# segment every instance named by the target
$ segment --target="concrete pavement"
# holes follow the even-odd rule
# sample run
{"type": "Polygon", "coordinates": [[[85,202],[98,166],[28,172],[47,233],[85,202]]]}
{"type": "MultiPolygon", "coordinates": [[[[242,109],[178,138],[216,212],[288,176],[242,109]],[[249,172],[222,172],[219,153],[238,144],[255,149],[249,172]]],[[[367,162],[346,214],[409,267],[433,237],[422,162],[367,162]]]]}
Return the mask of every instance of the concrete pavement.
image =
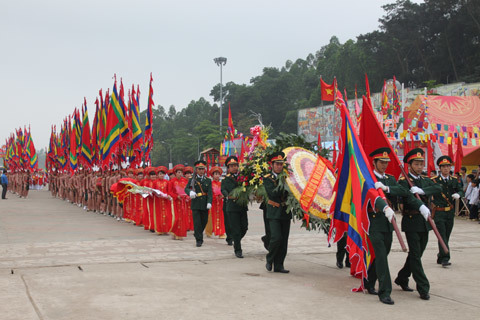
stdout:
{"type": "MultiPolygon", "coordinates": [[[[479,299],[480,227],[478,223],[457,219],[450,245],[452,252],[452,266],[446,270],[436,264],[437,244],[432,233],[423,259],[425,271],[431,283],[431,301],[420,300],[417,292],[410,293],[404,292],[394,285],[392,296],[395,306],[382,305],[376,296],[350,292],[350,288],[359,286],[359,280],[349,276],[348,270],[335,268],[335,245],[329,248],[324,234],[300,229],[298,222],[292,224],[289,247],[285,267],[291,270],[290,274],[269,273],[265,269],[265,251],[259,237],[263,236],[263,222],[260,209],[255,204],[249,212],[249,232],[242,243],[245,259],[234,258],[233,247],[227,246],[224,240],[205,238],[204,246],[196,248],[192,232],[183,241],[173,241],[170,236],[159,236],[127,223],[86,211],[58,199],[53,199],[47,191],[31,191],[28,199],[20,199],[9,193],[8,200],[0,201],[0,301],[0,319],[205,319],[209,318],[224,319],[363,319],[381,317],[392,319],[404,319],[410,317],[425,319],[450,319],[458,316],[464,319],[477,319],[480,314],[479,299]]],[[[389,260],[392,280],[404,262],[406,257],[395,238],[389,260]]],[[[409,286],[415,287],[412,279],[409,286]]]]}

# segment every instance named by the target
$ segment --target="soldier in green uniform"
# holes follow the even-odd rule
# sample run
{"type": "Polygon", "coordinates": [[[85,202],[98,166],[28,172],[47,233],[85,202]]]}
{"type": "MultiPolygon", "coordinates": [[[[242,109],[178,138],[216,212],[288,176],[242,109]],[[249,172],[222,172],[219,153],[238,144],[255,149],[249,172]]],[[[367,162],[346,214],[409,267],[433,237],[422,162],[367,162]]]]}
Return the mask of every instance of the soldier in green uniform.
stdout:
{"type": "Polygon", "coordinates": [[[287,212],[286,200],[288,195],[287,191],[277,188],[278,184],[278,175],[284,170],[285,154],[282,152],[275,152],[268,158],[272,166],[272,173],[265,176],[263,181],[268,198],[266,215],[270,229],[270,240],[268,249],[268,253],[266,257],[266,269],[271,272],[273,267],[273,272],[286,273],[290,272],[284,268],[284,262],[287,252],[290,224],[292,217],[291,212],[287,212]]]}
{"type": "Polygon", "coordinates": [[[184,190],[186,194],[190,196],[193,221],[194,225],[194,236],[196,240],[196,246],[201,247],[203,243],[203,232],[208,221],[208,210],[210,210],[213,197],[212,187],[212,183],[210,179],[206,177],[205,173],[206,167],[206,162],[202,160],[194,162],[195,170],[194,175],[189,180],[184,190]]]}
{"type": "MultiPolygon", "coordinates": [[[[441,156],[437,161],[441,174],[432,178],[433,182],[441,186],[442,192],[433,196],[433,218],[440,234],[448,249],[449,249],[448,241],[454,225],[455,209],[455,201],[464,195],[464,193],[461,185],[457,178],[451,176],[450,172],[452,164],[452,159],[447,156],[441,156]]],[[[440,264],[444,267],[451,265],[450,261],[450,251],[445,253],[439,243],[439,252],[437,255],[437,264],[440,264]]]]}
{"type": "MultiPolygon", "coordinates": [[[[368,271],[368,279],[364,283],[365,287],[370,294],[378,294],[380,302],[387,304],[395,304],[390,296],[392,289],[391,279],[389,270],[387,257],[391,249],[393,228],[392,224],[397,222],[393,220],[394,212],[391,208],[392,199],[397,196],[408,197],[413,197],[409,191],[409,189],[399,185],[393,176],[385,173],[390,161],[390,148],[379,148],[369,155],[373,160],[374,173],[377,179],[375,186],[376,189],[382,189],[385,194],[387,199],[387,203],[378,198],[375,204],[375,210],[369,210],[368,214],[370,223],[369,231],[369,235],[375,254],[375,258],[371,266],[368,271]],[[377,278],[379,283],[379,289],[377,293],[374,288],[377,278]]],[[[419,207],[423,204],[419,201],[419,207]]]]}
{"type": "Polygon", "coordinates": [[[233,241],[235,257],[239,258],[243,258],[241,243],[242,238],[244,237],[248,229],[248,218],[247,214],[248,208],[247,206],[242,206],[236,203],[236,199],[231,194],[232,190],[233,190],[240,185],[237,179],[239,165],[238,164],[238,158],[234,156],[231,156],[226,159],[225,164],[229,172],[221,183],[221,191],[225,198],[226,206],[226,213],[227,213],[233,241]]]}
{"type": "MultiPolygon", "coordinates": [[[[418,199],[411,197],[402,197],[403,208],[402,229],[405,233],[409,249],[409,252],[405,263],[403,267],[398,273],[395,283],[401,287],[403,291],[414,291],[407,285],[411,274],[416,283],[416,287],[421,299],[426,300],[430,300],[429,291],[430,287],[429,282],[424,272],[421,259],[428,242],[428,233],[430,229],[427,220],[431,213],[427,206],[429,196],[439,193],[441,188],[433,183],[429,178],[421,175],[424,167],[424,151],[419,148],[415,148],[405,155],[404,162],[408,164],[409,171],[408,178],[414,185],[410,189],[411,193],[420,195],[423,204],[419,208],[418,203],[418,199]]],[[[400,177],[399,184],[407,189],[409,185],[405,177],[400,177]]]]}
{"type": "Polygon", "coordinates": [[[337,259],[336,266],[340,269],[342,269],[344,265],[343,266],[343,261],[345,258],[345,267],[350,268],[351,266],[346,248],[347,242],[347,233],[345,232],[342,237],[338,242],[337,240],[337,244],[336,261],[337,259]]]}

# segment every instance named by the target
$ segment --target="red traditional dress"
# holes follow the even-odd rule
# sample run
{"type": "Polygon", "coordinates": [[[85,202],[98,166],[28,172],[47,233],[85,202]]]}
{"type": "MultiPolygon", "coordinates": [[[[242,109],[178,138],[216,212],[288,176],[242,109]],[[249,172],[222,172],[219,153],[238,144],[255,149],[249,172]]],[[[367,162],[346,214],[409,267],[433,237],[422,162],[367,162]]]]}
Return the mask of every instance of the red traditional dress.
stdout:
{"type": "Polygon", "coordinates": [[[135,195],[129,192],[127,192],[123,205],[124,215],[124,219],[128,222],[132,220],[133,207],[133,203],[135,195]]]}
{"type": "MultiPolygon", "coordinates": [[[[172,211],[172,202],[167,198],[155,195],[154,198],[154,219],[155,231],[158,233],[166,233],[170,232],[173,228],[172,211]]],[[[153,188],[162,192],[166,195],[168,195],[169,189],[169,181],[162,179],[155,180],[153,188]]]]}
{"type": "MultiPolygon", "coordinates": [[[[135,220],[134,220],[136,225],[143,225],[145,224],[144,220],[144,216],[147,211],[145,209],[144,202],[144,198],[140,195],[142,194],[137,194],[135,195],[136,201],[135,207],[136,209],[135,220]]],[[[146,179],[142,179],[144,180],[139,181],[138,185],[140,186],[144,186],[146,179]]]]}
{"type": "Polygon", "coordinates": [[[213,233],[218,236],[221,236],[225,234],[224,216],[223,209],[223,196],[221,192],[221,181],[212,181],[212,186],[213,196],[212,207],[210,213],[211,213],[213,228],[213,233]]]}
{"type": "Polygon", "coordinates": [[[173,227],[172,231],[176,237],[187,237],[187,198],[189,198],[186,194],[184,190],[185,187],[188,182],[184,177],[178,178],[172,178],[169,183],[169,195],[173,198],[173,202],[174,212],[173,210],[174,220],[173,227]]]}
{"type": "MultiPolygon", "coordinates": [[[[143,217],[143,221],[144,229],[147,230],[154,230],[154,210],[155,212],[154,203],[154,197],[155,196],[151,195],[149,196],[144,198],[143,201],[144,212],[143,217]]],[[[144,179],[143,182],[142,186],[144,186],[150,188],[154,188],[154,184],[155,180],[148,179],[144,179]]]]}

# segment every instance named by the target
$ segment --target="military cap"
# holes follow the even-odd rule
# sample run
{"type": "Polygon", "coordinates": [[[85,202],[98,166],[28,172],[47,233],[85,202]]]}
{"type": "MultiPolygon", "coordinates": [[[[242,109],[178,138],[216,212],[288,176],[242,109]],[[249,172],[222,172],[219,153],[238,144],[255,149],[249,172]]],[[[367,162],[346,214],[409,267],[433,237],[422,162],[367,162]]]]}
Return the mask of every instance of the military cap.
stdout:
{"type": "Polygon", "coordinates": [[[390,152],[391,152],[389,148],[387,147],[382,147],[384,148],[379,148],[369,154],[369,157],[372,157],[374,161],[375,160],[379,160],[388,162],[391,160],[389,156],[390,152]]]}
{"type": "Polygon", "coordinates": [[[225,166],[227,166],[227,167],[232,164],[238,164],[238,158],[235,156],[229,156],[225,161],[225,166]]]}
{"type": "Polygon", "coordinates": [[[206,168],[206,162],[203,160],[199,160],[194,163],[195,168],[206,168]]]}
{"type": "Polygon", "coordinates": [[[405,164],[406,163],[411,163],[411,161],[416,160],[424,160],[424,151],[420,148],[414,148],[405,155],[403,160],[405,164]]]}
{"type": "Polygon", "coordinates": [[[452,159],[448,156],[442,156],[438,158],[437,163],[437,164],[439,167],[443,165],[453,165],[452,159]]]}
{"type": "Polygon", "coordinates": [[[271,154],[268,159],[269,163],[280,162],[285,162],[285,153],[283,152],[275,152],[271,154]]]}

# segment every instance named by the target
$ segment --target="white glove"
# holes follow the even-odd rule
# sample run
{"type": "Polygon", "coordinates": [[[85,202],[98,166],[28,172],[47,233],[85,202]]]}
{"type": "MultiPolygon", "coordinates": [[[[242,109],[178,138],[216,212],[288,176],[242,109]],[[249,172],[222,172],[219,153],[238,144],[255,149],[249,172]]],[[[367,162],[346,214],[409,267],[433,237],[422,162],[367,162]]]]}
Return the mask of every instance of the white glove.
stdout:
{"type": "Polygon", "coordinates": [[[393,210],[388,206],[386,206],[383,211],[384,211],[386,217],[390,223],[391,223],[394,216],[395,215],[393,210]]]}
{"type": "Polygon", "coordinates": [[[460,198],[460,195],[458,193],[454,193],[453,195],[452,193],[452,198],[456,200],[460,198]]]}
{"type": "Polygon", "coordinates": [[[416,186],[412,186],[410,190],[410,192],[414,194],[417,193],[421,195],[425,195],[425,192],[423,191],[424,190],[416,186]]]}
{"type": "Polygon", "coordinates": [[[420,212],[427,222],[429,216],[431,216],[431,211],[430,213],[429,207],[428,209],[425,205],[421,205],[419,209],[420,212]]]}
{"type": "Polygon", "coordinates": [[[196,193],[194,191],[190,191],[189,195],[191,199],[195,199],[196,197],[196,193]]]}
{"type": "Polygon", "coordinates": [[[381,182],[377,181],[376,183],[375,181],[375,188],[377,189],[381,188],[383,191],[388,193],[389,188],[386,186],[381,182]]]}
{"type": "Polygon", "coordinates": [[[206,205],[207,210],[210,210],[212,207],[211,203],[207,203],[207,207],[206,205]]]}

